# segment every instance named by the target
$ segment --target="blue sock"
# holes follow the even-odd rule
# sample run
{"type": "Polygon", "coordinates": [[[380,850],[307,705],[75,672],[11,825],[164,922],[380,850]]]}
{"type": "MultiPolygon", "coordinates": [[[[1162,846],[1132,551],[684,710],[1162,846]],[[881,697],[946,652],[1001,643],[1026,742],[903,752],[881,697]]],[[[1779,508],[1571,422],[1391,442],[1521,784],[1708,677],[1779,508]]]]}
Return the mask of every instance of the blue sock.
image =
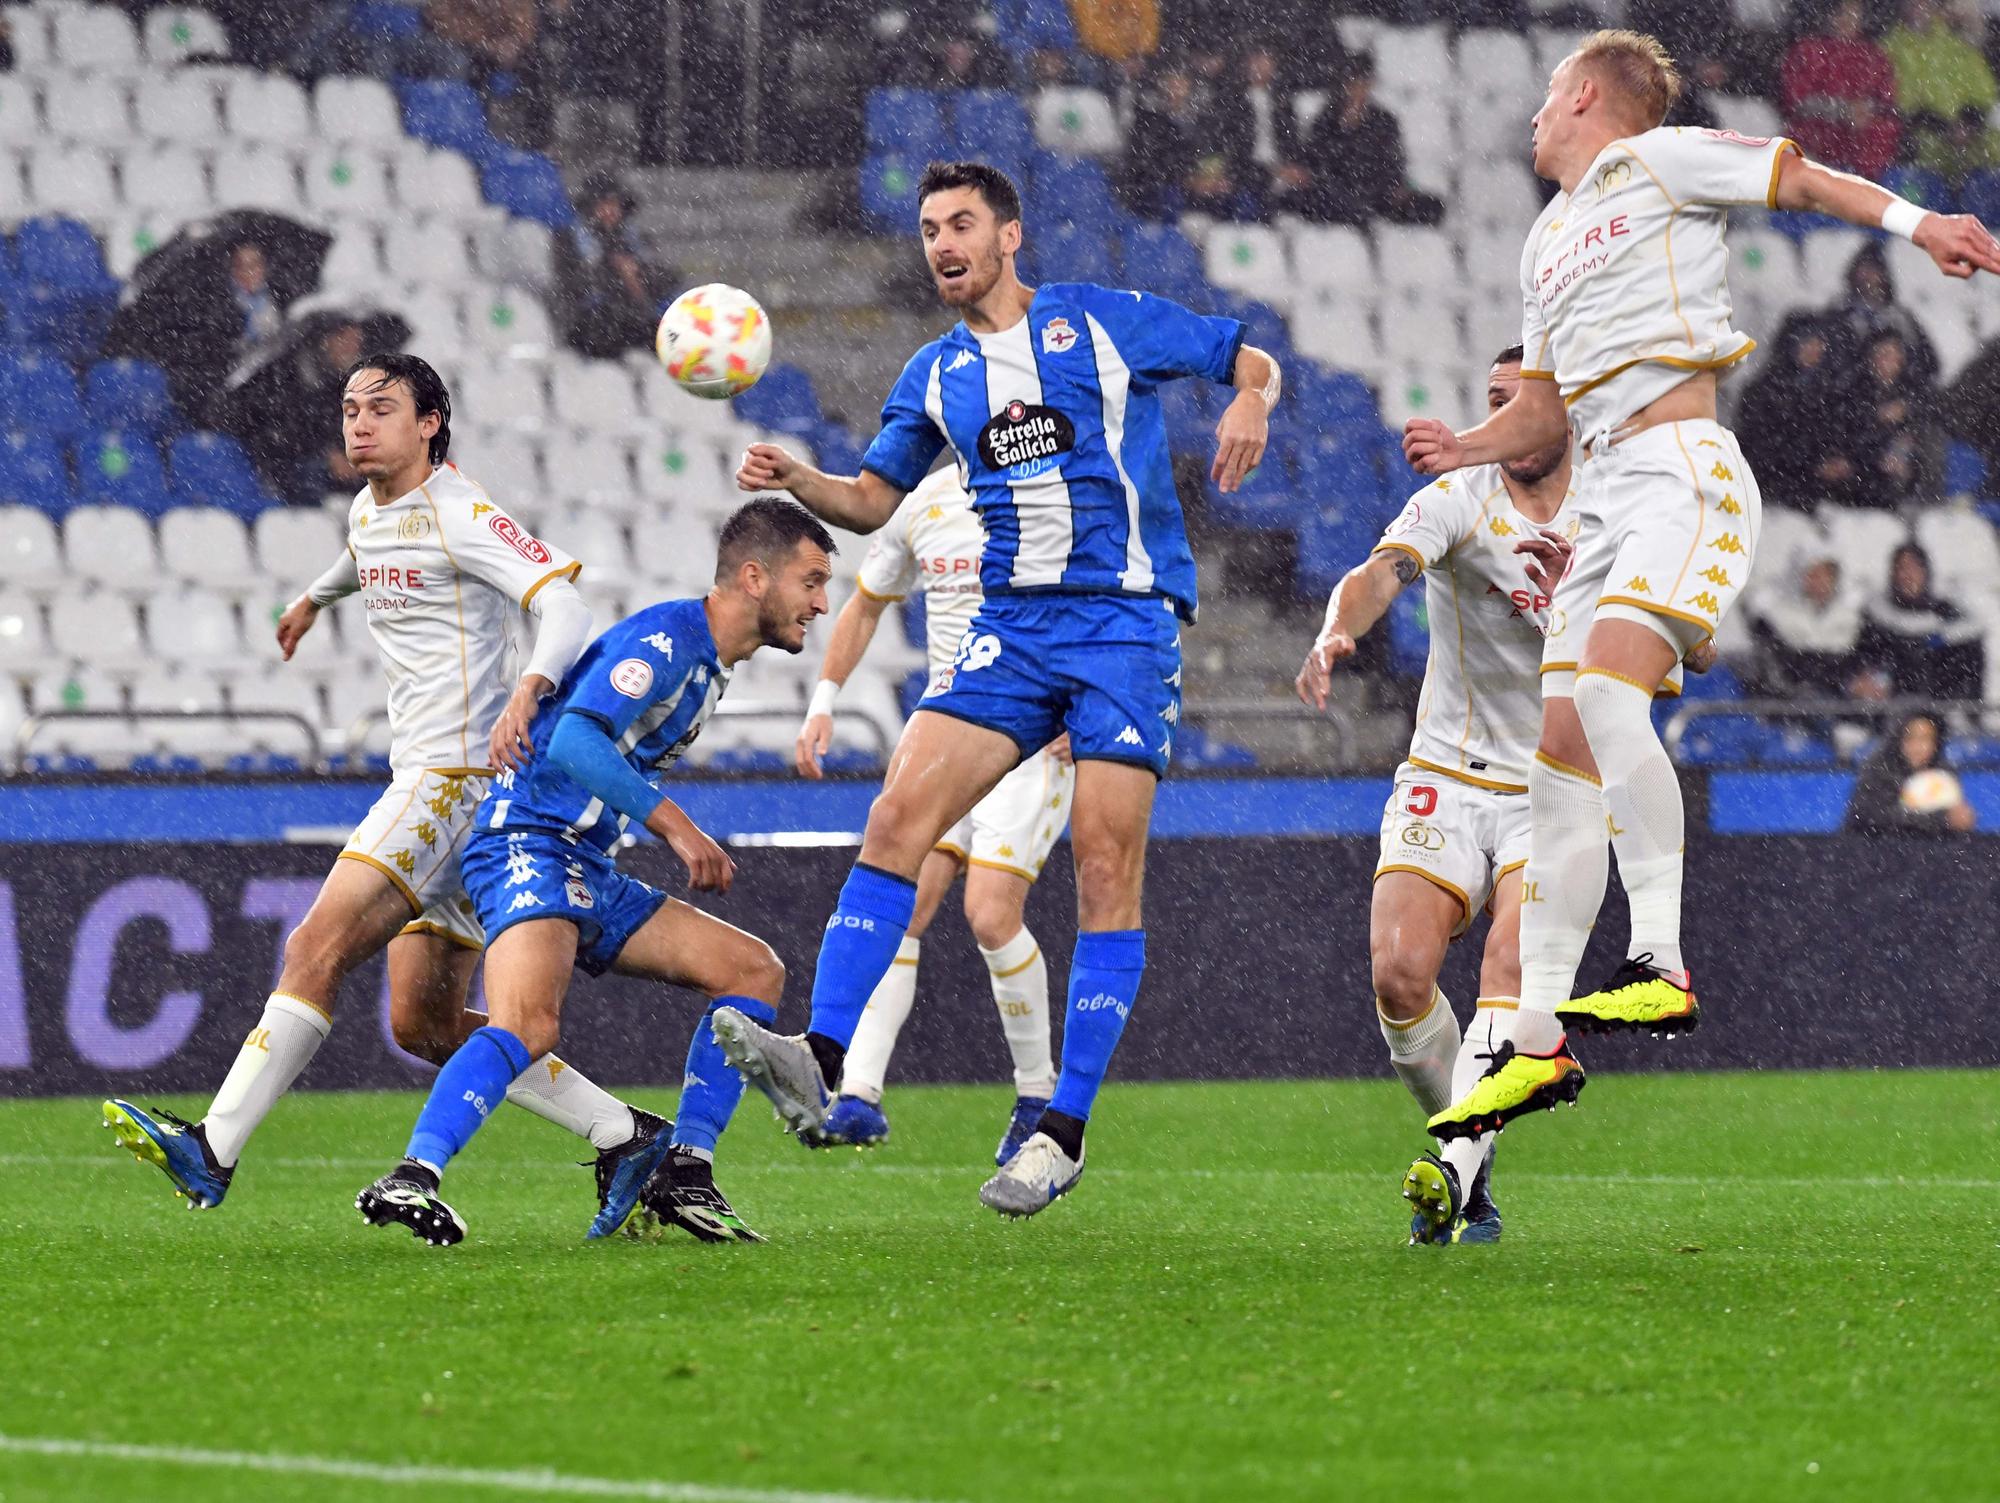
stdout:
{"type": "Polygon", "coordinates": [[[672,1139],[675,1146],[704,1150],[712,1155],[745,1090],[744,1077],[727,1063],[713,1033],[712,1018],[715,1007],[731,1006],[767,1027],[775,1022],[778,1009],[767,1003],[744,996],[722,996],[703,1015],[690,1042],[672,1139]]]}
{"type": "Polygon", "coordinates": [[[1048,1109],[1086,1121],[1141,985],[1145,961],[1145,934],[1143,929],[1079,933],[1073,956],[1059,1079],[1048,1109]]]}
{"type": "Polygon", "coordinates": [[[846,1049],[868,1000],[894,960],[914,911],[916,884],[858,861],[845,881],[835,912],[826,926],[814,980],[809,1032],[820,1034],[846,1049]]]}
{"type": "Polygon", "coordinates": [[[475,1030],[444,1064],[419,1115],[404,1156],[434,1166],[440,1173],[481,1127],[491,1111],[503,1103],[508,1088],[529,1066],[532,1058],[523,1042],[510,1031],[490,1025],[475,1030]]]}

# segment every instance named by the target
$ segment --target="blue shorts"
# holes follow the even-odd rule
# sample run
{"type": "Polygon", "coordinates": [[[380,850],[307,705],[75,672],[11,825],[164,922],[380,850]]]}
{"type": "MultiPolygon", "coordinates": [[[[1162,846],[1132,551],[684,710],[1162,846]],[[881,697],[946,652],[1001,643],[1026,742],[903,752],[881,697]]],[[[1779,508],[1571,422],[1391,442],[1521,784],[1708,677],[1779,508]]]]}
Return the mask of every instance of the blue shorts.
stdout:
{"type": "Polygon", "coordinates": [[[509,926],[531,919],[554,918],[573,922],[579,930],[578,966],[592,976],[608,971],[629,939],[667,900],[668,894],[622,872],[595,847],[573,844],[554,834],[533,831],[506,833],[476,830],[467,839],[460,861],[461,878],[485,933],[488,946],[509,926]]]}
{"type": "Polygon", "coordinates": [[[1181,668],[1177,616],[1164,598],[1097,594],[1024,593],[987,597],[961,639],[953,663],[934,678],[917,709],[938,712],[1004,733],[1029,756],[1067,729],[1075,759],[1127,762],[1164,776],[1180,714],[1181,668]]]}

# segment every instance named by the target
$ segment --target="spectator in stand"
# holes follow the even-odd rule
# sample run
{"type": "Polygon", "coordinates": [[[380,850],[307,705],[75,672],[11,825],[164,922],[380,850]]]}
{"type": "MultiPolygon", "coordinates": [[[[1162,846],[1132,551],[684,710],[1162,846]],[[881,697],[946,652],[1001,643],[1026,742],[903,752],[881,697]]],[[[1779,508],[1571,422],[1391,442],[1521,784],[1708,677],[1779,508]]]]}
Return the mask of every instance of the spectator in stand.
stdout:
{"type": "Polygon", "coordinates": [[[602,174],[587,181],[577,199],[578,222],[557,236],[553,269],[556,309],[565,342],[584,355],[613,359],[626,350],[652,347],[657,321],[671,278],[663,269],[648,266],[629,218],[634,202],[614,177],[602,174]]]}
{"type": "Polygon", "coordinates": [[[283,325],[283,313],[269,289],[267,259],[262,246],[253,241],[243,241],[234,246],[229,253],[229,290],[242,315],[243,323],[237,346],[238,354],[244,353],[275,335],[283,325]]]}
{"type": "Polygon", "coordinates": [[[1826,14],[1824,29],[1799,38],[1788,51],[1781,68],[1781,102],[1788,132],[1812,159],[1878,180],[1895,160],[1901,127],[1897,116],[1895,70],[1887,54],[1863,31],[1864,11],[1861,0],[1835,0],[1826,14]]]}
{"type": "Polygon", "coordinates": [[[332,320],[315,337],[305,338],[294,352],[283,353],[266,377],[226,393],[210,408],[209,421],[241,441],[271,491],[293,504],[316,506],[331,492],[353,493],[363,480],[346,459],[340,420],[341,376],[363,354],[364,332],[359,323],[343,317],[332,320]]]}
{"type": "Polygon", "coordinates": [[[1129,208],[1143,217],[1166,220],[1184,211],[1200,211],[1228,218],[1236,208],[1239,191],[1213,117],[1203,110],[1189,70],[1174,64],[1159,72],[1153,89],[1137,110],[1127,137],[1119,184],[1129,208]]]}
{"type": "Polygon", "coordinates": [[[2000,488],[2000,341],[1988,341],[1942,396],[1936,413],[1949,435],[1961,439],[1979,451],[1988,472],[1986,493],[1990,495],[2000,488]]]}
{"type": "Polygon", "coordinates": [[[1932,503],[1942,497],[1944,436],[1934,417],[1939,400],[1933,383],[1914,370],[1902,334],[1886,329],[1874,333],[1862,349],[1847,392],[1840,428],[1857,473],[1851,503],[1883,510],[1932,503]]]}
{"type": "Polygon", "coordinates": [[[1758,593],[1752,617],[1754,633],[1769,658],[1778,692],[1799,692],[1845,697],[1860,667],[1855,653],[1862,626],[1862,608],[1853,591],[1843,588],[1841,564],[1824,542],[1794,559],[1790,577],[1758,593]]]}
{"type": "Polygon", "coordinates": [[[1081,48],[1113,63],[1146,58],[1157,52],[1162,38],[1158,0],[1071,0],[1073,26],[1081,48]]]}
{"type": "Polygon", "coordinates": [[[1852,368],[1871,339],[1878,333],[1891,332],[1902,336],[1913,368],[1926,383],[1934,381],[1939,367],[1935,349],[1912,311],[1897,302],[1893,280],[1879,244],[1869,243],[1856,253],[1846,272],[1848,292],[1842,302],[1829,311],[1841,343],[1834,353],[1842,367],[1852,368]]]}
{"type": "Polygon", "coordinates": [[[1852,482],[1858,470],[1846,450],[1846,435],[1841,431],[1840,372],[1833,358],[1833,341],[1825,314],[1796,312],[1788,316],[1775,341],[1776,361],[1745,387],[1733,429],[1753,467],[1766,501],[1808,511],[1852,482]]]}
{"type": "Polygon", "coordinates": [[[1930,715],[1912,715],[1860,770],[1844,823],[1847,832],[1868,835],[1912,834],[1930,836],[1968,833],[1977,827],[1976,811],[1964,796],[1962,785],[1944,756],[1937,722],[1930,715]]]}
{"type": "Polygon", "coordinates": [[[1919,165],[1940,173],[1956,188],[1963,178],[1952,174],[1960,167],[1989,158],[1995,149],[1985,118],[2000,99],[2000,84],[1979,49],[1954,32],[1933,0],[1903,0],[1901,24],[1884,37],[1883,49],[1895,68],[1898,105],[1911,146],[1910,156],[1919,165]]]}
{"type": "Polygon", "coordinates": [[[1333,98],[1313,123],[1300,164],[1307,178],[1300,195],[1310,216],[1328,221],[1364,224],[1378,217],[1410,224],[1437,224],[1443,216],[1440,200],[1408,186],[1405,153],[1396,117],[1373,100],[1375,69],[1372,54],[1354,54],[1333,98]]]}
{"type": "Polygon", "coordinates": [[[1919,544],[1907,542],[1898,547],[1892,561],[1889,585],[1884,594],[1867,604],[1856,649],[1859,671],[1850,689],[1855,698],[1877,702],[1911,697],[1943,701],[1979,698],[1984,670],[1983,628],[1962,606],[1933,594],[1929,557],[1919,544]]]}
{"type": "Polygon", "coordinates": [[[1232,176],[1260,198],[1268,214],[1286,207],[1309,183],[1309,175],[1299,163],[1301,149],[1291,91],[1280,85],[1276,58],[1270,48],[1258,46],[1243,55],[1241,85],[1223,92],[1210,112],[1230,163],[1232,176]]]}
{"type": "Polygon", "coordinates": [[[1716,128],[1718,121],[1705,96],[1729,86],[1736,72],[1736,60],[1740,52],[1738,28],[1727,0],[1630,0],[1623,24],[1659,38],[1679,65],[1686,83],[1678,99],[1670,106],[1664,125],[1716,128]]]}
{"type": "Polygon", "coordinates": [[[977,34],[970,14],[960,17],[942,16],[913,20],[911,27],[895,39],[884,65],[890,75],[899,77],[909,87],[950,90],[1006,88],[1011,81],[1005,59],[990,40],[977,34]]]}
{"type": "Polygon", "coordinates": [[[540,20],[535,0],[426,0],[426,21],[433,35],[459,49],[465,58],[470,82],[477,88],[495,116],[496,132],[529,144],[547,140],[547,105],[542,96],[539,39],[540,20]]]}

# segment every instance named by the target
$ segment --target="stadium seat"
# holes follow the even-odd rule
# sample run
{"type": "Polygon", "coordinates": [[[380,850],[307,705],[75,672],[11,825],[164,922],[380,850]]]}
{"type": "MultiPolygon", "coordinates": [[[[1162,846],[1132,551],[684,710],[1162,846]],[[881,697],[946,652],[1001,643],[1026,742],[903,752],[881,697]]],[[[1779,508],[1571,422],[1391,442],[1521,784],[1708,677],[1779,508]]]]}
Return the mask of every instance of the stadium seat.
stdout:
{"type": "Polygon", "coordinates": [[[46,646],[39,670],[28,681],[28,704],[35,713],[43,713],[63,709],[109,710],[123,708],[126,696],[121,682],[90,665],[50,665],[50,653],[46,646]]]}
{"type": "Polygon", "coordinates": [[[1268,225],[1219,223],[1209,231],[1204,250],[1205,273],[1211,285],[1283,306],[1289,305],[1294,284],[1280,235],[1268,225]]]}
{"type": "Polygon", "coordinates": [[[559,169],[551,159],[538,152],[502,149],[490,156],[482,173],[482,190],[487,200],[516,215],[544,223],[555,229],[565,228],[576,222],[575,210],[559,169]]]}
{"type": "Polygon", "coordinates": [[[1977,216],[1989,226],[2000,221],[2000,170],[1989,169],[1970,176],[1960,191],[1958,210],[1977,216]]]}
{"type": "Polygon", "coordinates": [[[331,76],[320,79],[313,90],[313,109],[317,135],[324,140],[392,146],[406,139],[394,92],[378,78],[331,76]]]}
{"type": "Polygon", "coordinates": [[[54,8],[52,16],[53,61],[70,68],[130,72],[140,61],[139,34],[125,11],[114,5],[78,4],[54,8]]]}
{"type": "Polygon", "coordinates": [[[30,145],[40,142],[46,134],[38,91],[30,81],[12,74],[0,74],[0,145],[30,145]]]}
{"type": "Polygon", "coordinates": [[[632,380],[624,368],[607,360],[580,360],[558,363],[551,376],[552,418],[571,427],[599,433],[621,434],[644,422],[637,405],[632,380]]]}
{"type": "Polygon", "coordinates": [[[1942,177],[1927,169],[1907,164],[1890,166],[1880,179],[1884,187],[1906,199],[1927,208],[1944,212],[1954,212],[1956,196],[1942,177]]]}
{"type": "Polygon", "coordinates": [[[0,350],[0,413],[4,413],[7,426],[58,439],[68,439],[84,431],[87,420],[70,367],[54,357],[33,352],[0,350]]]}
{"type": "Polygon", "coordinates": [[[50,595],[63,587],[63,565],[56,529],[50,517],[39,509],[12,503],[0,503],[0,589],[50,595]]]}
{"type": "Polygon", "coordinates": [[[404,208],[458,218],[477,214],[484,203],[478,173],[472,162],[451,150],[428,150],[421,158],[400,157],[394,174],[397,199],[404,208]]]}
{"type": "Polygon", "coordinates": [[[103,234],[106,268],[112,277],[122,282],[129,279],[145,256],[171,237],[180,220],[178,215],[170,216],[161,210],[129,211],[106,223],[103,234]]]}
{"type": "Polygon", "coordinates": [[[554,231],[539,222],[506,216],[496,216],[474,228],[471,243],[479,274],[491,282],[523,286],[541,292],[549,289],[553,281],[554,231]]]}
{"type": "Polygon", "coordinates": [[[281,148],[301,148],[315,140],[314,121],[309,99],[301,85],[283,74],[258,74],[235,70],[228,76],[223,101],[229,134],[243,141],[281,148]]]}
{"type": "Polygon", "coordinates": [[[1384,224],[1378,231],[1379,275],[1384,286],[1405,295],[1427,300],[1436,298],[1441,291],[1458,287],[1461,279],[1450,235],[1438,230],[1384,224]]]}
{"type": "Polygon", "coordinates": [[[964,91],[956,97],[953,108],[953,140],[958,154],[1010,169],[1024,162],[1034,146],[1033,128],[1023,107],[1013,94],[996,88],[964,91]]]}
{"type": "Polygon", "coordinates": [[[1757,760],[1765,744],[1766,726],[1753,716],[1733,714],[1699,716],[1691,720],[1677,747],[1677,760],[1683,765],[1694,767],[1720,767],[1749,765],[1757,760]]]}
{"type": "Polygon", "coordinates": [[[1358,230],[1348,226],[1302,225],[1290,231],[1292,264],[1302,285],[1357,290],[1371,287],[1376,279],[1374,255],[1367,238],[1358,230]]]}
{"type": "Polygon", "coordinates": [[[462,384],[462,401],[454,406],[468,418],[493,428],[504,427],[514,432],[539,433],[548,425],[548,407],[539,368],[531,361],[506,361],[493,368],[468,372],[462,384]]]}
{"type": "Polygon", "coordinates": [[[869,91],[864,107],[864,142],[874,151],[902,154],[921,160],[942,155],[949,137],[939,95],[928,91],[903,88],[883,88],[869,91]]]}
{"type": "Polygon", "coordinates": [[[1775,137],[1785,135],[1785,123],[1779,111],[1769,100],[1757,96],[1708,91],[1703,97],[1711,108],[1721,128],[1751,137],[1775,137]]]}
{"type": "Polygon", "coordinates": [[[525,525],[538,526],[542,520],[541,511],[550,499],[537,446],[519,433],[500,426],[487,426],[466,434],[463,442],[454,441],[453,457],[464,473],[507,507],[525,525]]]}
{"type": "Polygon", "coordinates": [[[40,214],[64,214],[95,223],[107,220],[116,213],[119,201],[109,156],[101,149],[83,144],[55,151],[40,151],[27,157],[25,204],[40,214]]]}
{"type": "Polygon", "coordinates": [[[329,291],[348,288],[371,293],[378,291],[385,276],[383,256],[375,231],[365,224],[347,223],[338,230],[321,269],[320,287],[329,291]]]}
{"type": "Polygon", "coordinates": [[[562,509],[540,523],[537,534],[551,541],[585,565],[585,572],[596,590],[618,590],[628,587],[638,576],[623,524],[600,508],[588,504],[562,509]]]}
{"type": "Polygon", "coordinates": [[[25,678],[47,669],[49,648],[44,628],[41,606],[24,592],[6,583],[0,583],[0,673],[16,679],[25,678]]]}
{"type": "MultiPolygon", "coordinates": [[[[545,478],[541,487],[560,503],[589,504],[602,515],[611,517],[631,509],[637,500],[629,441],[601,433],[589,433],[545,455],[545,478]]],[[[508,482],[499,494],[514,495],[519,485],[503,476],[494,483],[508,482]]]]}
{"type": "Polygon", "coordinates": [[[209,504],[249,517],[275,502],[269,497],[246,451],[238,440],[224,433],[196,432],[175,439],[170,447],[174,494],[181,504],[209,504]]]}
{"type": "Polygon", "coordinates": [[[1124,231],[1122,261],[1126,279],[1205,313],[1212,304],[1211,291],[1204,272],[1200,253],[1176,227],[1156,224],[1133,224],[1124,231]]]}
{"type": "Polygon", "coordinates": [[[378,221],[395,219],[396,204],[390,189],[388,171],[380,154],[366,145],[349,142],[309,150],[302,167],[306,206],[324,221],[337,226],[359,220],[378,221]]]}
{"type": "Polygon", "coordinates": [[[504,148],[490,135],[483,106],[477,93],[462,80],[402,80],[398,84],[405,133],[430,145],[454,150],[480,165],[504,148]]]}
{"type": "Polygon", "coordinates": [[[214,16],[203,10],[186,6],[168,6],[149,10],[142,26],[146,59],[155,66],[176,66],[196,57],[227,58],[231,51],[228,34],[214,16]]]}
{"type": "Polygon", "coordinates": [[[63,549],[69,577],[135,597],[151,592],[158,585],[158,561],[153,529],[148,516],[128,506],[111,504],[86,504],[71,511],[63,523],[63,549]]]}
{"type": "Polygon", "coordinates": [[[82,74],[53,78],[43,92],[44,121],[49,135],[60,141],[103,146],[123,146],[131,141],[133,129],[128,97],[120,82],[96,75],[82,74]]]}
{"type": "Polygon", "coordinates": [[[1869,242],[1869,237],[1862,231],[1844,227],[1814,231],[1801,242],[1801,268],[1804,282],[1815,304],[1837,303],[1845,299],[1845,272],[1856,254],[1869,242]]]}
{"type": "Polygon", "coordinates": [[[755,386],[734,399],[732,405],[737,415],[748,422],[783,433],[803,435],[824,420],[809,376],[798,367],[780,363],[772,366],[755,386]]]}
{"type": "Polygon", "coordinates": [[[545,351],[557,344],[553,322],[537,294],[522,288],[505,287],[472,292],[467,299],[466,334],[490,350],[503,353],[520,350],[545,351]]]}
{"type": "Polygon", "coordinates": [[[49,11],[29,4],[10,4],[0,9],[0,18],[4,18],[9,30],[9,39],[14,57],[14,67],[22,73],[46,71],[53,64],[53,44],[49,23],[49,11]]]}
{"type": "Polygon", "coordinates": [[[146,602],[146,616],[158,635],[154,645],[158,655],[195,668],[206,666],[221,668],[242,664],[247,654],[235,607],[228,599],[208,589],[177,587],[154,595],[146,602]]]}
{"type": "Polygon", "coordinates": [[[1047,49],[1067,53],[1077,51],[1077,41],[1069,10],[1062,0],[997,0],[992,7],[998,41],[1016,56],[1040,49],[1047,49]]]}
{"type": "Polygon", "coordinates": [[[59,519],[76,501],[75,488],[61,442],[45,434],[8,431],[0,434],[0,500],[30,507],[59,519]]]}
{"type": "Polygon", "coordinates": [[[1969,599],[1990,605],[2000,603],[2000,540],[1991,524],[1969,505],[1944,505],[1925,508],[1918,513],[1914,535],[1929,555],[1940,590],[1948,598],[1969,599]]]}
{"type": "Polygon", "coordinates": [[[1944,476],[1944,488],[1947,496],[1980,498],[1987,494],[1987,467],[1981,452],[1973,445],[1951,438],[1946,445],[1944,476]]]}
{"type": "Polygon", "coordinates": [[[165,372],[153,362],[133,359],[115,359],[97,363],[88,372],[85,389],[85,404],[90,424],[100,429],[123,428],[158,438],[179,426],[179,417],[169,393],[165,372]]]}
{"type": "Polygon", "coordinates": [[[1293,480],[1292,468],[1285,445],[1273,444],[1262,461],[1232,493],[1221,492],[1211,480],[1206,487],[1210,514],[1227,525],[1254,530],[1293,530],[1300,524],[1309,503],[1293,480]]]}
{"type": "Polygon", "coordinates": [[[345,526],[324,512],[294,508],[273,508],[260,513],[250,525],[258,566],[264,576],[275,581],[281,589],[297,593],[332,564],[343,548],[345,526]]]}
{"type": "Polygon", "coordinates": [[[132,113],[139,133],[154,140],[176,142],[199,147],[212,147],[221,129],[215,84],[199,70],[185,70],[168,73],[154,72],[142,75],[136,86],[132,113]]]}
{"type": "Polygon", "coordinates": [[[1030,222],[1040,234],[1063,226],[1085,231],[1107,242],[1107,253],[1121,214],[1104,168],[1095,162],[1075,159],[1040,150],[1031,158],[1027,196],[1030,222]]]}
{"type": "Polygon", "coordinates": [[[1110,99],[1097,89],[1064,86],[1044,88],[1036,92],[1033,102],[1034,132],[1037,145],[1051,150],[1085,155],[1106,156],[1119,152],[1124,141],[1110,99]]]}
{"type": "Polygon", "coordinates": [[[383,261],[391,279],[403,285],[462,289],[474,280],[466,236],[450,220],[405,214],[389,219],[383,238],[383,261]]]}
{"type": "Polygon", "coordinates": [[[865,158],[859,170],[859,197],[864,216],[872,229],[883,232],[906,229],[914,222],[916,209],[913,197],[922,159],[921,155],[907,155],[874,151],[865,158]]]}
{"type": "Polygon", "coordinates": [[[218,207],[225,210],[251,208],[297,216],[303,207],[303,197],[295,159],[278,149],[251,147],[219,151],[213,162],[213,196],[218,207]]]}
{"type": "Polygon", "coordinates": [[[189,146],[169,144],[127,157],[121,169],[122,201],[128,209],[141,212],[158,211],[179,220],[200,217],[209,212],[213,205],[207,170],[201,157],[189,146]]]}
{"type": "Polygon", "coordinates": [[[265,595],[270,592],[252,560],[249,531],[239,516],[219,508],[204,506],[177,506],[160,519],[157,531],[161,568],[167,578],[191,585],[199,585],[235,597],[265,595]]]}
{"type": "Polygon", "coordinates": [[[1119,279],[1113,260],[1110,245],[1102,234],[1066,225],[1059,225],[1054,229],[1037,231],[1028,242],[1034,265],[1039,273],[1037,280],[1094,282],[1105,285],[1116,285],[1119,279]]]}

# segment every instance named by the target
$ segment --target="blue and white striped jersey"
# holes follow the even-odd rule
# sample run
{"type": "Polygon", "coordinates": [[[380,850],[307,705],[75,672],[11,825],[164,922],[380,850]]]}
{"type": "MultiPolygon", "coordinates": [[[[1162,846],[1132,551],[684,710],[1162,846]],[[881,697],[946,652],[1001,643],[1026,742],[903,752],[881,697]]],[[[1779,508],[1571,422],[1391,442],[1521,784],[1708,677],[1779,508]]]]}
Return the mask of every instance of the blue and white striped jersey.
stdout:
{"type": "Polygon", "coordinates": [[[1200,316],[1168,300],[1144,293],[1073,282],[1037,288],[1026,318],[1000,334],[975,334],[961,322],[910,360],[883,408],[882,426],[862,465],[905,492],[915,488],[948,443],[986,532],[981,581],[987,596],[1026,591],[1165,595],[1185,619],[1194,619],[1197,577],[1176,492],[1157,388],[1169,380],[1193,375],[1227,383],[1245,332],[1239,320],[1200,316]]]}
{"type": "Polygon", "coordinates": [[[474,822],[475,830],[536,831],[565,836],[608,853],[625,829],[626,817],[611,810],[551,762],[545,754],[559,718],[566,712],[584,713],[602,725],[633,769],[655,786],[694,740],[726,688],[730,674],[722,667],[700,598],[670,601],[646,607],[606,630],[589,646],[531,722],[532,758],[520,773],[503,769],[493,780],[474,822]]]}

